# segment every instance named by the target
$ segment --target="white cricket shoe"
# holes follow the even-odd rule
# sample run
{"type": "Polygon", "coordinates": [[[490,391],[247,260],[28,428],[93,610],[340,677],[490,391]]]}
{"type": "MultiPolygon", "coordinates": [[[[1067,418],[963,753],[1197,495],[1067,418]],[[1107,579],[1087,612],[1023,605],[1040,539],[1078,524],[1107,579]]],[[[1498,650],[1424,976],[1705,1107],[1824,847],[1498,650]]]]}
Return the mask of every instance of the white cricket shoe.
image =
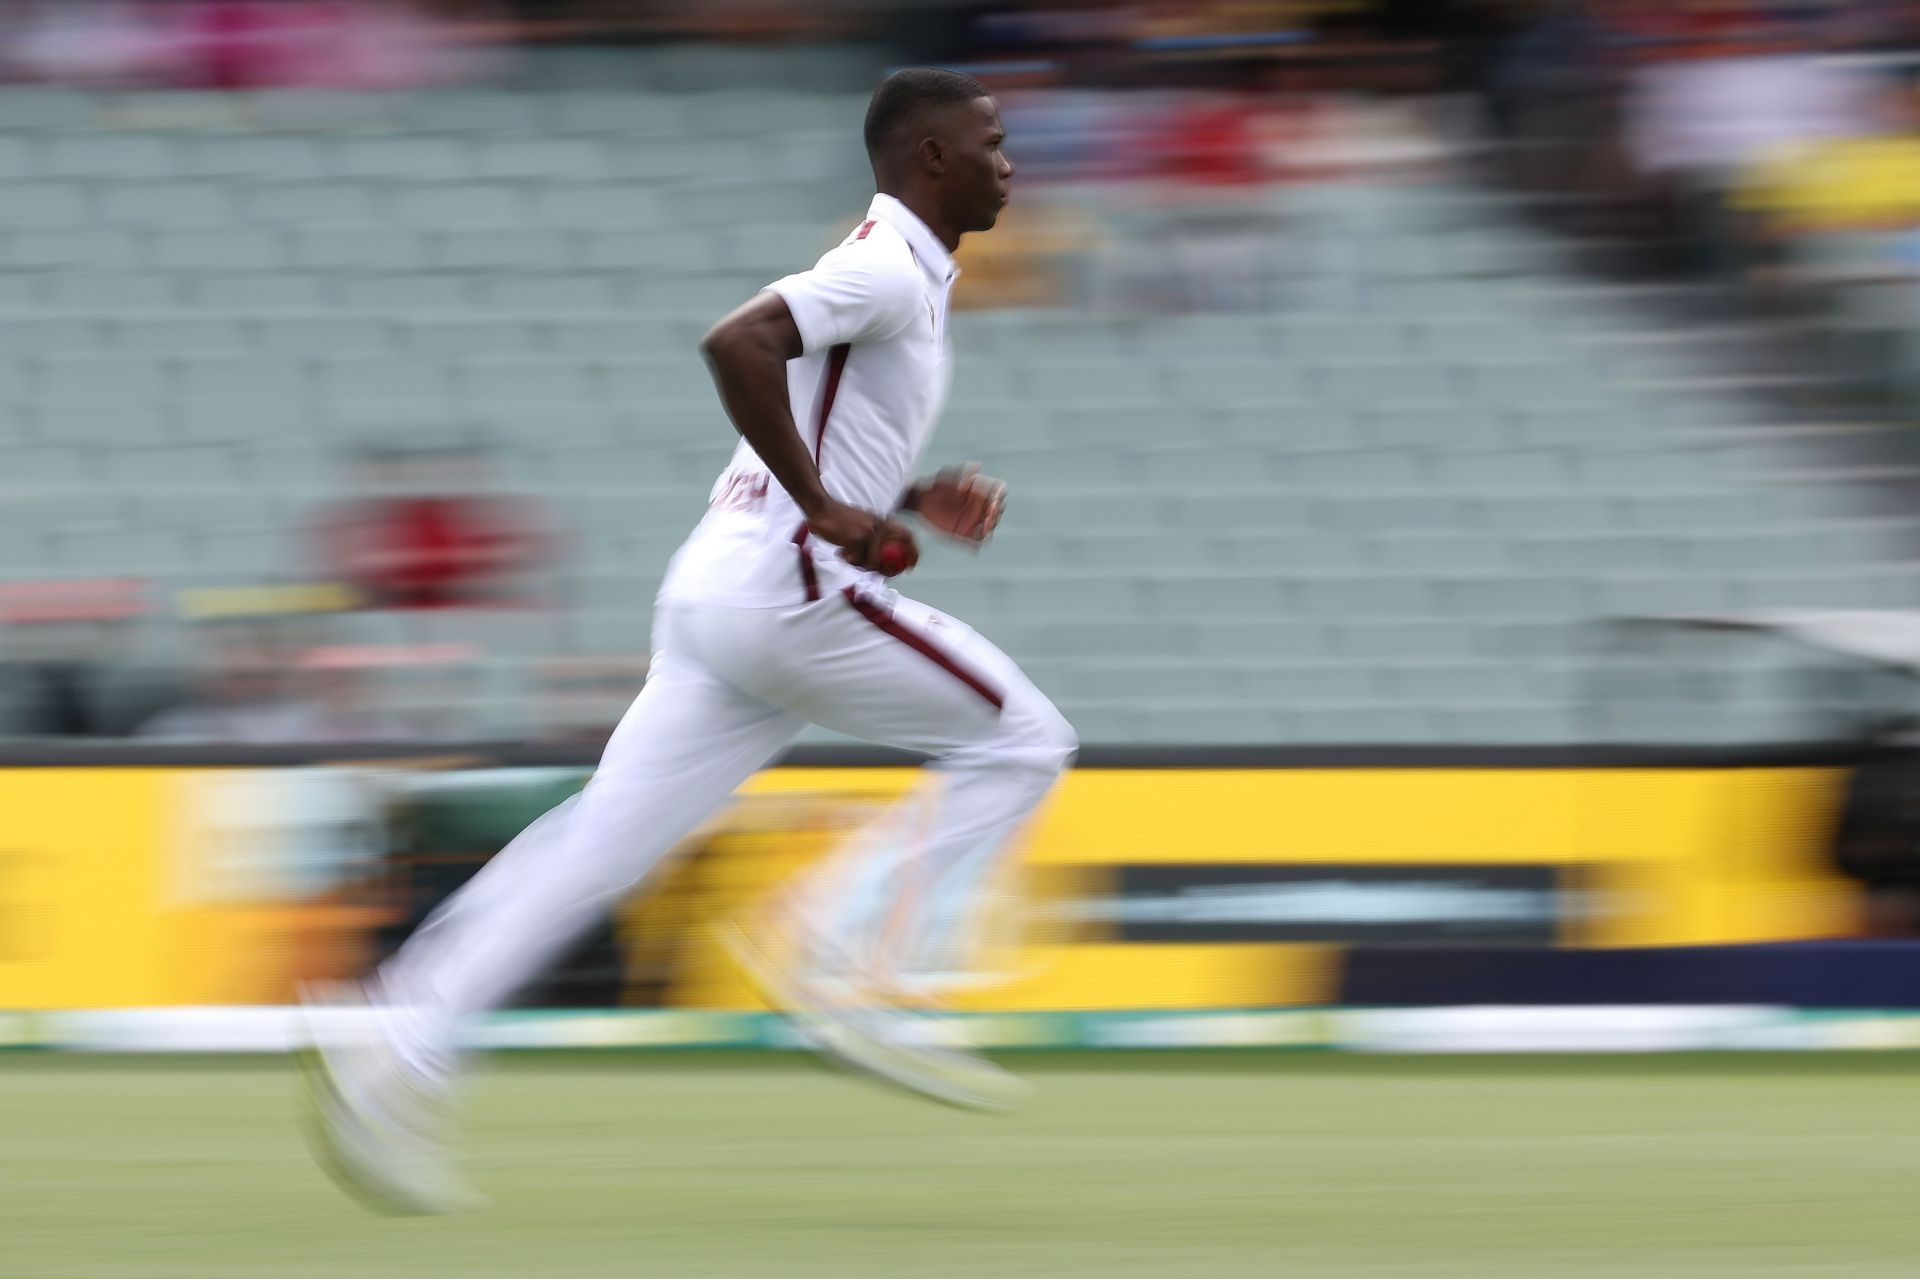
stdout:
{"type": "Polygon", "coordinates": [[[296,1054],[303,1081],[303,1126],[317,1162],[346,1192],[374,1210],[406,1215],[435,1215],[471,1210],[485,1203],[455,1169],[446,1140],[453,1121],[445,1090],[432,1086],[395,1053],[378,1021],[382,1011],[361,984],[354,983],[325,990],[302,989],[306,1041],[296,1054]]]}
{"type": "Polygon", "coordinates": [[[1014,1109],[1031,1094],[1031,1086],[974,1051],[953,1022],[904,1008],[888,1007],[873,987],[847,975],[831,973],[798,957],[823,953],[822,947],[797,939],[781,951],[788,959],[759,944],[736,924],[722,923],[717,930],[720,939],[769,1004],[792,1020],[809,1047],[868,1077],[954,1107],[998,1113],[1014,1109]]]}

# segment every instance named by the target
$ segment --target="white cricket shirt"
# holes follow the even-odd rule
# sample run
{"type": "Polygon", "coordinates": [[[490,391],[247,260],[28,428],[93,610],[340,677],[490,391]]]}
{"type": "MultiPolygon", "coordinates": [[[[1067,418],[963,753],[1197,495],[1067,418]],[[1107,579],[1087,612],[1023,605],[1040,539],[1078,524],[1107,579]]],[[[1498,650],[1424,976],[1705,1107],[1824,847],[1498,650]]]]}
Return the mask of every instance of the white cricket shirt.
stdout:
{"type": "MultiPolygon", "coordinates": [[[[786,366],[794,420],[816,460],[826,491],[837,500],[885,515],[893,511],[904,493],[945,402],[951,378],[947,307],[957,269],[943,244],[919,218],[892,196],[876,194],[864,221],[810,270],[785,277],[767,286],[785,300],[802,338],[803,354],[786,366]]],[[[806,535],[802,514],[744,438],[712,490],[708,513],[671,560],[659,598],[739,606],[791,606],[859,582],[883,580],[846,564],[835,548],[806,535]]]]}

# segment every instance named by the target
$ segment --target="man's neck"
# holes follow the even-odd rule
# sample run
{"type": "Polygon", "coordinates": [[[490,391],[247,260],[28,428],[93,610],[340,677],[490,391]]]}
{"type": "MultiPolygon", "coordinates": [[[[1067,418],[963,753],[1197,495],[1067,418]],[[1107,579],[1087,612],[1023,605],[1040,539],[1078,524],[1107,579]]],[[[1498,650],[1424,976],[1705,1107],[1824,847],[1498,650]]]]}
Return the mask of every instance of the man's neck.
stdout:
{"type": "Polygon", "coordinates": [[[878,193],[890,196],[921,220],[946,249],[950,255],[957,250],[962,233],[943,223],[932,200],[918,194],[898,191],[881,187],[878,193]]]}

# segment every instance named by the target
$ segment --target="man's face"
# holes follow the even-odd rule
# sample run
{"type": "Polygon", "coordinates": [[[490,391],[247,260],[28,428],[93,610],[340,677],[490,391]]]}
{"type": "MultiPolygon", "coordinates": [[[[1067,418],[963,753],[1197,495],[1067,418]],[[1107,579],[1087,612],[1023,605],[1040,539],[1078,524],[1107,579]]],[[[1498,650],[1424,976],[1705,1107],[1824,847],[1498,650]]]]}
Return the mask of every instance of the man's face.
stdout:
{"type": "Polygon", "coordinates": [[[1003,151],[1005,132],[993,98],[982,96],[955,111],[947,146],[952,184],[953,212],[962,232],[986,231],[993,227],[1008,200],[1014,167],[1003,151]]]}

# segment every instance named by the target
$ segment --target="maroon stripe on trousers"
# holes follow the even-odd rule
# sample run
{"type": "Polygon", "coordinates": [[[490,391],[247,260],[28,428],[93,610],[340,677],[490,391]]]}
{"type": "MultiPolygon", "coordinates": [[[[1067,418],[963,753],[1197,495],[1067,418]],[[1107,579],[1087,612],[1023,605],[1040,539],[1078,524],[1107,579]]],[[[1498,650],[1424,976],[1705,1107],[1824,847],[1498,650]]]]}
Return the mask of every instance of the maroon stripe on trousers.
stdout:
{"type": "Polygon", "coordinates": [[[805,592],[805,597],[808,602],[814,602],[821,598],[816,570],[808,547],[809,535],[809,528],[804,521],[796,531],[792,540],[797,549],[800,573],[805,592]]]}
{"type": "Polygon", "coordinates": [[[852,587],[846,587],[843,593],[851,605],[875,627],[917,651],[966,685],[999,711],[1005,707],[1001,692],[964,666],[932,641],[900,624],[887,612],[871,602],[860,597],[852,587]]]}

